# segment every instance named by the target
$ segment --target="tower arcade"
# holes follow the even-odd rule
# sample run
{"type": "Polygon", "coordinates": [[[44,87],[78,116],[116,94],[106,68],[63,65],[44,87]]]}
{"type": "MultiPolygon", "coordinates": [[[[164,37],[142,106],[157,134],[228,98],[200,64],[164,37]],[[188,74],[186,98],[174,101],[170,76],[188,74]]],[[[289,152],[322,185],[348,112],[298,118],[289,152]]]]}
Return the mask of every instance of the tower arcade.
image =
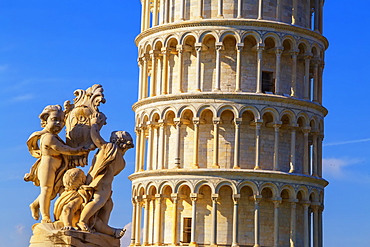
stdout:
{"type": "Polygon", "coordinates": [[[165,245],[216,246],[286,246],[321,247],[323,243],[322,214],[324,202],[324,188],[328,183],[322,177],[322,144],[324,129],[324,118],[328,111],[322,106],[322,77],[324,62],[324,54],[329,42],[322,36],[323,0],[142,0],[142,29],[136,40],[139,52],[138,63],[140,69],[138,102],[133,105],[136,117],[136,161],[135,172],[131,175],[133,211],[131,246],[165,245]]]}

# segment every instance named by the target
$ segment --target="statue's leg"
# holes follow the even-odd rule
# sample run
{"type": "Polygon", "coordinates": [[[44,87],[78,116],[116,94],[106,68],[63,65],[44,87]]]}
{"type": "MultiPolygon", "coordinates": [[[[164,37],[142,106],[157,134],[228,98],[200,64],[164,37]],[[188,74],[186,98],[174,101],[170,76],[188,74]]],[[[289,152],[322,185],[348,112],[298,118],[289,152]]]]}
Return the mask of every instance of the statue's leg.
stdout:
{"type": "Polygon", "coordinates": [[[52,222],[50,218],[50,203],[54,185],[55,175],[56,170],[52,164],[48,164],[44,165],[40,164],[40,166],[38,170],[38,177],[40,181],[40,191],[39,200],[40,210],[42,218],[41,222],[44,223],[50,223],[52,222]]]}
{"type": "Polygon", "coordinates": [[[106,193],[106,191],[95,191],[93,198],[93,200],[86,204],[81,213],[79,224],[78,223],[79,227],[83,224],[87,225],[90,219],[94,214],[98,212],[98,210],[102,208],[108,200],[110,195],[110,191],[109,193],[106,193]]]}
{"type": "Polygon", "coordinates": [[[119,229],[110,227],[110,226],[105,223],[98,217],[95,224],[95,228],[97,232],[103,233],[109,235],[110,235],[116,238],[120,238],[125,234],[126,230],[121,228],[119,229]]]}
{"type": "Polygon", "coordinates": [[[32,217],[36,220],[40,219],[39,218],[39,207],[40,209],[39,200],[39,195],[29,206],[31,211],[32,217]]]}
{"type": "Polygon", "coordinates": [[[113,208],[113,202],[112,198],[109,198],[107,202],[105,204],[99,211],[99,217],[103,223],[108,224],[111,212],[113,208]]]}

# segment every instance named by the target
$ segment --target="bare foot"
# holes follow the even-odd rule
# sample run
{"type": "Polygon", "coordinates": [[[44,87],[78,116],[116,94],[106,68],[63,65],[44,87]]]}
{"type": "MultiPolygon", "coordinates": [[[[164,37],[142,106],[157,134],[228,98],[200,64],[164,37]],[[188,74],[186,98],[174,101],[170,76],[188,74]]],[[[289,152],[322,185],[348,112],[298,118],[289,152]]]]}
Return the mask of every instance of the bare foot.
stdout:
{"type": "Polygon", "coordinates": [[[33,203],[32,202],[29,206],[30,208],[32,217],[36,220],[39,220],[39,208],[33,203]]]}
{"type": "Polygon", "coordinates": [[[62,230],[76,230],[74,227],[70,226],[65,226],[60,229],[62,230]]]}
{"type": "Polygon", "coordinates": [[[90,232],[90,233],[93,232],[91,228],[85,223],[83,222],[78,222],[77,225],[81,231],[90,232]]]}
{"type": "Polygon", "coordinates": [[[43,217],[43,220],[42,218],[41,223],[52,223],[51,219],[48,217],[43,217]]]}
{"type": "Polygon", "coordinates": [[[118,239],[122,238],[124,235],[126,231],[126,229],[115,229],[115,236],[114,237],[118,239]]]}

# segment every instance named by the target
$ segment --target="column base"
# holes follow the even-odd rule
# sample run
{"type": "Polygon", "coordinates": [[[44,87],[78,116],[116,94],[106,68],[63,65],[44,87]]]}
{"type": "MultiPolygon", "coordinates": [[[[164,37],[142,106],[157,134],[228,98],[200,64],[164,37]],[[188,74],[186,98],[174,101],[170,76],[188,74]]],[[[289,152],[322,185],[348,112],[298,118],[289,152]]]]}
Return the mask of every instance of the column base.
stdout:
{"type": "Polygon", "coordinates": [[[211,244],[208,246],[213,247],[217,247],[219,245],[215,244],[211,244]]]}
{"type": "Polygon", "coordinates": [[[241,167],[239,166],[234,166],[233,169],[241,169],[241,167]]]}
{"type": "Polygon", "coordinates": [[[262,169],[258,166],[256,166],[255,165],[254,170],[260,170],[262,169]]]}
{"type": "Polygon", "coordinates": [[[230,246],[233,247],[239,247],[239,244],[235,243],[234,243],[230,246]]]}
{"type": "Polygon", "coordinates": [[[199,245],[195,242],[192,242],[188,245],[191,246],[197,246],[199,245]]]}
{"type": "Polygon", "coordinates": [[[191,168],[196,169],[200,168],[199,167],[198,164],[193,164],[191,167],[191,168]]]}
{"type": "Polygon", "coordinates": [[[221,167],[217,164],[213,164],[212,167],[213,168],[218,169],[216,168],[220,168],[221,167]]]}

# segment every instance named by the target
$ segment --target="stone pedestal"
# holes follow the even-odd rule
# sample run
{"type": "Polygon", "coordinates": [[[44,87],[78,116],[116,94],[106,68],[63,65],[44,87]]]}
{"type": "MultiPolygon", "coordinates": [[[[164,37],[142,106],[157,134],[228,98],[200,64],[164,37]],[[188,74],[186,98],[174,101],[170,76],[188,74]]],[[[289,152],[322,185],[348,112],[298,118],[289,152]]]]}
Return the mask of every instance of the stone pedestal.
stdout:
{"type": "Polygon", "coordinates": [[[40,223],[36,224],[32,227],[33,231],[33,235],[30,240],[30,247],[120,247],[120,240],[108,235],[97,233],[90,233],[79,231],[70,230],[64,231],[60,230],[63,225],[59,221],[54,223],[40,223]]]}

